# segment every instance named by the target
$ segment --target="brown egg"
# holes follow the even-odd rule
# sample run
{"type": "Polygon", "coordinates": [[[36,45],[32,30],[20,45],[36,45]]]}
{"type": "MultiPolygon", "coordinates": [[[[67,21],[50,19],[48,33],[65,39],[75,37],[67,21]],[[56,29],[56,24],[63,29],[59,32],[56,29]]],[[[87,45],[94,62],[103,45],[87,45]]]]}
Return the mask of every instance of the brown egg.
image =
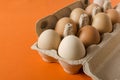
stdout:
{"type": "Polygon", "coordinates": [[[93,18],[92,26],[95,28],[101,33],[111,32],[112,30],[112,24],[111,20],[107,14],[103,13],[100,13],[96,14],[93,18]]]}
{"type": "Polygon", "coordinates": [[[97,44],[100,42],[100,35],[98,31],[93,27],[89,25],[82,27],[79,31],[79,37],[80,39],[86,47],[90,46],[88,45],[97,44]]]}
{"type": "Polygon", "coordinates": [[[119,14],[115,9],[109,9],[108,11],[107,9],[107,14],[111,20],[112,22],[112,24],[114,24],[118,22],[119,22],[120,15],[119,14]]]}
{"type": "Polygon", "coordinates": [[[85,9],[87,13],[87,14],[91,16],[92,14],[93,9],[96,7],[100,7],[100,6],[94,3],[91,4],[85,9]]]}
{"type": "MultiPolygon", "coordinates": [[[[75,23],[74,24],[73,20],[67,17],[64,17],[60,19],[56,24],[55,30],[59,35],[63,37],[65,32],[65,34],[71,32],[72,35],[75,35],[77,31],[77,27],[75,23]],[[66,33],[66,31],[67,31],[67,32],[66,33]]],[[[69,33],[69,35],[70,35],[70,34],[69,33]]]]}
{"type": "Polygon", "coordinates": [[[70,17],[74,22],[78,24],[79,23],[79,19],[81,15],[82,14],[86,12],[82,9],[80,8],[76,8],[74,9],[73,9],[70,15],[70,17]]]}

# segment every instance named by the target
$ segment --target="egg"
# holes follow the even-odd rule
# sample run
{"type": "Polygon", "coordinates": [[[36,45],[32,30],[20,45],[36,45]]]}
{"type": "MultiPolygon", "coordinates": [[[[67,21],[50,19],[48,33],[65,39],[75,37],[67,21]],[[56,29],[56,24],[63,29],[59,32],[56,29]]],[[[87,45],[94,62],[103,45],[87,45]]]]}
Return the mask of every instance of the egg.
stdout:
{"type": "Polygon", "coordinates": [[[57,50],[60,43],[61,39],[60,35],[58,33],[51,29],[50,29],[43,31],[39,37],[38,40],[38,48],[43,49],[49,50],[53,49],[57,50]]]}
{"type": "Polygon", "coordinates": [[[114,25],[116,23],[119,22],[120,15],[119,14],[115,9],[108,9],[106,13],[107,13],[107,14],[111,20],[114,25]]]}
{"type": "Polygon", "coordinates": [[[99,13],[97,14],[93,17],[93,19],[92,26],[98,30],[101,34],[104,33],[113,31],[112,30],[112,24],[111,20],[107,14],[103,13],[99,13]]]}
{"type": "MultiPolygon", "coordinates": [[[[77,26],[76,25],[73,21],[73,20],[68,17],[64,17],[60,19],[56,24],[55,30],[61,37],[65,37],[63,36],[67,33],[71,32],[72,35],[75,35],[77,31],[77,26]],[[67,32],[66,33],[66,31],[67,31],[67,32]],[[64,34],[64,33],[65,33],[65,34],[64,34]]],[[[70,35],[70,34],[69,33],[69,35],[70,35]]]]}
{"type": "Polygon", "coordinates": [[[74,9],[73,9],[70,15],[70,18],[77,24],[79,24],[79,19],[81,15],[81,14],[85,13],[85,10],[84,10],[80,8],[76,8],[74,9]]]}
{"type": "Polygon", "coordinates": [[[98,31],[93,27],[89,25],[87,25],[83,27],[79,30],[79,38],[87,48],[89,45],[95,44],[98,44],[100,41],[100,35],[98,31]]]}
{"type": "Polygon", "coordinates": [[[83,58],[85,55],[85,49],[83,44],[79,39],[78,37],[72,35],[68,35],[70,36],[65,37],[61,42],[58,49],[58,55],[62,58],[68,60],[77,60],[83,58]]]}
{"type": "Polygon", "coordinates": [[[85,10],[90,17],[92,14],[93,9],[96,7],[100,7],[100,6],[94,3],[93,3],[89,5],[85,10]]]}

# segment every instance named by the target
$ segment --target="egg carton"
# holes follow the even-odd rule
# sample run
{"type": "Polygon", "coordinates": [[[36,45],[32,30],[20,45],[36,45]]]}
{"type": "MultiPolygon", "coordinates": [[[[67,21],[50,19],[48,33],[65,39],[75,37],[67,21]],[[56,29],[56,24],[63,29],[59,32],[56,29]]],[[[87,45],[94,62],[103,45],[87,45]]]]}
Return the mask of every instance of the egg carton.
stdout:
{"type": "MultiPolygon", "coordinates": [[[[38,51],[39,54],[45,62],[58,62],[62,67],[64,71],[68,73],[73,74],[79,73],[79,70],[82,68],[85,74],[86,74],[92,78],[94,80],[120,80],[120,46],[120,23],[116,23],[113,27],[113,31],[110,33],[103,33],[105,34],[101,35],[102,41],[98,44],[96,46],[96,44],[89,46],[86,50],[86,56],[83,58],[79,60],[68,60],[64,59],[59,56],[57,51],[55,50],[45,50],[38,48],[37,43],[37,42],[34,43],[31,48],[34,50],[38,51]]],[[[53,25],[54,26],[55,26],[57,21],[61,18],[64,17],[69,17],[70,14],[73,9],[76,8],[80,7],[81,8],[85,8],[88,3],[79,1],[75,1],[75,2],[62,9],[61,9],[53,14],[54,15],[50,15],[42,19],[38,20],[38,22],[36,24],[36,32],[38,36],[42,33],[41,32],[45,30],[51,28],[49,29],[54,29],[53,25]]]]}

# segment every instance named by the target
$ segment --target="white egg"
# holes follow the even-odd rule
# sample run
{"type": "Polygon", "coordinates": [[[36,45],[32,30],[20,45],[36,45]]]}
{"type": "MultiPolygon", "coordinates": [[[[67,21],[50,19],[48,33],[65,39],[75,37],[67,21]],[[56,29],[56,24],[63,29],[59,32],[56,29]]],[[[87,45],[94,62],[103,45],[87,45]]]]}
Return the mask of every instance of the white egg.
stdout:
{"type": "Polygon", "coordinates": [[[85,49],[83,44],[78,37],[72,35],[68,35],[70,36],[65,37],[61,42],[58,49],[58,55],[63,58],[65,59],[72,60],[77,60],[83,58],[85,55],[85,49]]]}
{"type": "Polygon", "coordinates": [[[44,30],[46,31],[42,32],[38,39],[38,47],[42,49],[48,49],[46,50],[55,49],[57,50],[61,40],[60,34],[59,36],[58,33],[51,29],[47,29],[49,30],[44,30]]]}

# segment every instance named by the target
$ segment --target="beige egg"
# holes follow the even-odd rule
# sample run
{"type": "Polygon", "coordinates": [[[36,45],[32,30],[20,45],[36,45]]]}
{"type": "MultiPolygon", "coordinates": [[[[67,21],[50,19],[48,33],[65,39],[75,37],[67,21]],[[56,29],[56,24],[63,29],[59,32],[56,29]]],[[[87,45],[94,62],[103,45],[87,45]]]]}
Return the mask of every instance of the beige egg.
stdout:
{"type": "Polygon", "coordinates": [[[76,8],[74,9],[73,9],[70,15],[70,17],[74,22],[78,24],[79,23],[79,19],[81,15],[82,14],[86,12],[82,9],[80,8],[76,8]]]}
{"type": "Polygon", "coordinates": [[[47,49],[48,50],[53,49],[57,50],[61,40],[60,34],[59,36],[58,33],[51,29],[49,29],[44,31],[43,31],[39,37],[38,40],[38,47],[41,49],[47,49]]]}
{"type": "Polygon", "coordinates": [[[64,17],[60,19],[56,24],[55,30],[59,35],[63,37],[65,32],[66,34],[67,32],[65,31],[68,31],[69,34],[69,29],[72,35],[75,35],[77,32],[77,27],[75,23],[74,24],[73,20],[68,17],[64,17]]]}
{"type": "Polygon", "coordinates": [[[86,47],[87,47],[93,44],[98,44],[100,41],[100,35],[98,31],[93,27],[89,25],[87,25],[83,27],[79,30],[79,37],[80,39],[86,47]]]}
{"type": "Polygon", "coordinates": [[[61,42],[58,49],[58,55],[63,58],[69,60],[77,60],[83,58],[85,55],[85,49],[83,44],[79,39],[78,37],[72,35],[68,35],[70,36],[65,37],[61,42]]]}
{"type": "Polygon", "coordinates": [[[111,20],[107,14],[103,13],[100,13],[96,14],[93,18],[92,26],[95,28],[101,33],[111,32],[112,30],[112,24],[111,20]]]}

